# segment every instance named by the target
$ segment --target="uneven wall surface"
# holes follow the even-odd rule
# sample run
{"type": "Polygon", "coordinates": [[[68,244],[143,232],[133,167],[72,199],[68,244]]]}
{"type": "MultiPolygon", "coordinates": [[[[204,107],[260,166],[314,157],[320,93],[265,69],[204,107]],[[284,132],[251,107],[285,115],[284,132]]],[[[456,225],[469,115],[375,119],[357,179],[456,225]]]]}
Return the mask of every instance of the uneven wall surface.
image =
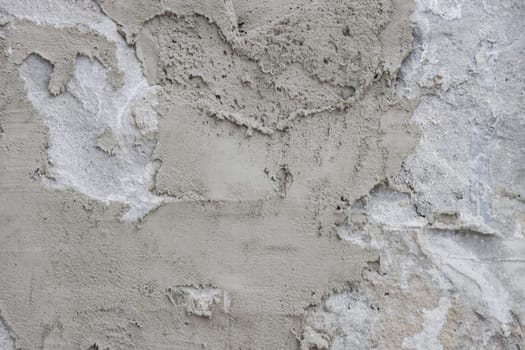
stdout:
{"type": "Polygon", "coordinates": [[[0,350],[265,349],[521,349],[525,348],[525,5],[522,0],[61,0],[0,0],[0,350]]]}

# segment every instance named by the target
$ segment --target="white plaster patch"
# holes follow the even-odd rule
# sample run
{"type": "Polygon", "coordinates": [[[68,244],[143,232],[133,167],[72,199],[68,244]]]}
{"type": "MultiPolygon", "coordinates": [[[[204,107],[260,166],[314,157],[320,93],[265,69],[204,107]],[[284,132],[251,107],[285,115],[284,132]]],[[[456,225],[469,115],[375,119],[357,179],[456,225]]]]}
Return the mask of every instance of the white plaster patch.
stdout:
{"type": "Polygon", "coordinates": [[[494,261],[484,261],[475,253],[476,245],[488,244],[480,237],[475,237],[479,242],[470,241],[464,242],[460,240],[461,234],[422,234],[421,239],[422,246],[438,268],[453,282],[455,286],[466,295],[470,296],[471,304],[478,312],[486,317],[493,317],[503,324],[508,323],[512,321],[510,312],[513,308],[513,302],[506,287],[501,280],[499,273],[494,273],[489,265],[494,265],[494,261]]]}
{"type": "Polygon", "coordinates": [[[406,160],[404,176],[413,193],[413,204],[428,223],[418,234],[421,247],[439,271],[452,282],[472,310],[504,328],[513,322],[511,312],[523,319],[525,290],[523,282],[523,243],[520,223],[523,216],[522,194],[521,171],[523,162],[521,158],[523,142],[520,112],[523,108],[523,96],[515,93],[522,90],[523,80],[509,78],[522,70],[523,62],[517,57],[524,47],[522,14],[524,9],[522,1],[498,1],[417,0],[415,10],[412,15],[416,34],[413,51],[402,67],[402,77],[399,91],[405,95],[420,98],[420,103],[413,116],[424,134],[415,153],[406,160]],[[454,214],[444,221],[438,220],[443,213],[454,214]]]}
{"type": "Polygon", "coordinates": [[[132,124],[131,116],[134,100],[151,92],[151,88],[143,81],[127,81],[123,87],[115,91],[107,82],[105,69],[99,63],[84,57],[78,58],[73,77],[67,86],[67,91],[56,97],[51,96],[47,89],[47,83],[51,70],[51,65],[34,55],[25,60],[20,71],[26,85],[29,100],[43,116],[49,135],[48,160],[51,166],[48,173],[53,180],[46,183],[52,187],[60,189],[71,188],[103,202],[117,201],[126,204],[131,208],[122,218],[126,220],[134,220],[143,216],[162,202],[161,198],[154,195],[148,190],[152,187],[155,168],[150,159],[155,144],[153,140],[142,138],[139,131],[132,124]],[[120,151],[113,157],[96,147],[98,139],[107,130],[111,130],[120,151]]]}
{"type": "MultiPolygon", "coordinates": [[[[116,53],[119,68],[124,74],[124,84],[116,90],[108,82],[107,71],[99,62],[83,57],[78,57],[72,79],[67,83],[67,92],[55,97],[51,96],[46,88],[52,69],[50,64],[36,56],[28,57],[20,69],[20,73],[25,82],[29,100],[42,115],[49,132],[48,158],[50,166],[49,173],[51,181],[46,181],[47,185],[59,189],[72,189],[105,203],[113,201],[125,204],[130,209],[121,219],[132,221],[137,220],[162,203],[164,199],[150,192],[157,166],[150,160],[155,144],[153,134],[157,130],[155,88],[148,84],[133,51],[118,34],[114,23],[100,13],[91,2],[85,2],[82,15],[75,19],[97,31],[116,44],[116,53]],[[109,130],[114,138],[116,152],[113,156],[96,147],[98,138],[109,130]]],[[[48,1],[39,5],[42,11],[29,19],[44,24],[65,27],[72,25],[70,16],[69,5],[59,1],[48,1]]],[[[10,10],[17,14],[33,14],[32,2],[22,2],[10,10]]]]}
{"type": "Polygon", "coordinates": [[[319,350],[328,350],[330,347],[330,340],[327,335],[319,332],[315,330],[308,326],[304,330],[302,336],[300,344],[300,350],[310,350],[314,349],[319,350]]]}
{"type": "Polygon", "coordinates": [[[10,332],[5,324],[4,320],[0,317],[0,350],[15,350],[15,341],[10,332]]]}
{"type": "Polygon", "coordinates": [[[302,349],[328,349],[334,350],[355,349],[369,349],[375,325],[379,316],[378,308],[374,304],[368,297],[361,293],[356,291],[346,291],[330,295],[320,306],[307,312],[305,319],[306,325],[301,339],[302,349]]]}
{"type": "Polygon", "coordinates": [[[423,324],[423,328],[421,332],[411,337],[406,337],[403,341],[402,345],[404,349],[409,349],[420,350],[424,349],[429,350],[442,350],[443,347],[438,338],[441,331],[446,322],[446,315],[451,305],[449,298],[441,297],[438,307],[432,310],[425,310],[423,315],[424,319],[423,324]]]}
{"type": "Polygon", "coordinates": [[[457,0],[421,0],[417,2],[419,7],[419,11],[428,11],[447,20],[454,20],[461,19],[462,15],[462,10],[461,1],[457,0]]]}
{"type": "Polygon", "coordinates": [[[168,296],[173,303],[179,303],[183,304],[187,314],[191,314],[198,316],[210,318],[212,315],[212,306],[222,304],[224,313],[229,313],[231,301],[229,293],[220,289],[211,287],[204,287],[182,286],[175,289],[168,289],[168,296]]]}

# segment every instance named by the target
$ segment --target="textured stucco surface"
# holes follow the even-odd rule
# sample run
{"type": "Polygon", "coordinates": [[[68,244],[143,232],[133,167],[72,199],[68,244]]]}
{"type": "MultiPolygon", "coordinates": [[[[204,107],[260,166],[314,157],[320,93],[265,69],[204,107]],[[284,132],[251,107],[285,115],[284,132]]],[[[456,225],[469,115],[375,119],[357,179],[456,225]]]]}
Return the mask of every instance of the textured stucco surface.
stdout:
{"type": "Polygon", "coordinates": [[[525,223],[524,188],[525,60],[525,4],[520,0],[329,0],[260,1],[245,0],[0,0],[0,350],[29,349],[142,349],[520,349],[525,347],[525,223]]]}

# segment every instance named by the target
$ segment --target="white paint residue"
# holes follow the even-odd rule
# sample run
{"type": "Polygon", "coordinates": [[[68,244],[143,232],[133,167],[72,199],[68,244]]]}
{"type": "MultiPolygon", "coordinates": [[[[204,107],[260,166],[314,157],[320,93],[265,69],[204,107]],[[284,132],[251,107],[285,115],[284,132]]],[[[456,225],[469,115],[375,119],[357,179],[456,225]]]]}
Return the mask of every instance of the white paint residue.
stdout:
{"type": "Polygon", "coordinates": [[[438,308],[431,310],[425,310],[424,315],[423,328],[421,332],[411,337],[408,337],[403,340],[402,346],[404,349],[427,350],[442,350],[443,347],[438,338],[441,331],[446,322],[446,315],[451,305],[449,298],[441,297],[438,308]]]}

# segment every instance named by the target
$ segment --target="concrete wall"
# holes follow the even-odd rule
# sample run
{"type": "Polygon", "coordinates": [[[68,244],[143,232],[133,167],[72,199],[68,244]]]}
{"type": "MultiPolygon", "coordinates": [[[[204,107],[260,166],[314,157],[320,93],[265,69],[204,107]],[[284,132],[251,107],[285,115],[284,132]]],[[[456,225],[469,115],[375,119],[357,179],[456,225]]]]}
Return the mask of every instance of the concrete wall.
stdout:
{"type": "Polygon", "coordinates": [[[0,0],[0,350],[29,349],[59,350],[262,349],[522,349],[525,345],[525,132],[525,3],[521,0],[271,0],[0,0]]]}

